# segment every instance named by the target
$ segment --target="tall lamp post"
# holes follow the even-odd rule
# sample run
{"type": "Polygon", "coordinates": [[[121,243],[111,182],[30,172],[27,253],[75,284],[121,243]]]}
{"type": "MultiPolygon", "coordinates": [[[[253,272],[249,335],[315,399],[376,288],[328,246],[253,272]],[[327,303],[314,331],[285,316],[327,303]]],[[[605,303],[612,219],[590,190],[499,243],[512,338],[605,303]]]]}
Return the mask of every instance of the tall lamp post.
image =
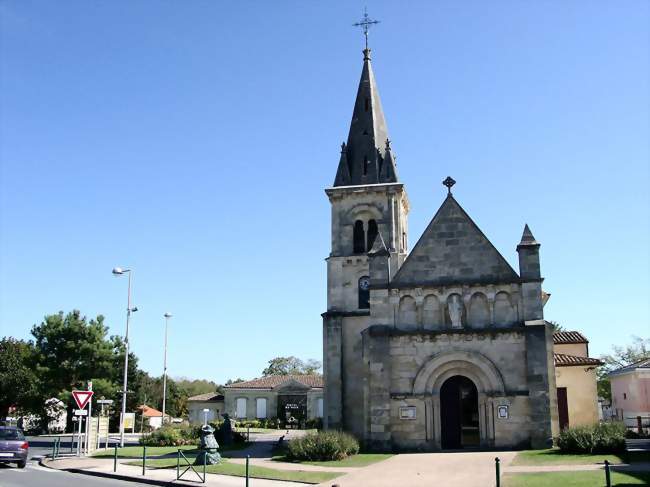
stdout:
{"type": "Polygon", "coordinates": [[[171,313],[167,312],[164,314],[165,322],[164,350],[164,359],[163,382],[163,392],[162,413],[161,426],[164,425],[165,416],[166,398],[166,389],[167,367],[167,346],[168,324],[169,319],[173,316],[171,313]]]}
{"type": "Polygon", "coordinates": [[[131,313],[137,311],[137,307],[131,307],[131,281],[132,271],[129,269],[123,269],[119,267],[115,267],[112,271],[112,273],[117,276],[128,274],[127,309],[125,343],[125,354],[122,399],[122,411],[120,421],[120,446],[124,448],[124,423],[126,411],[127,396],[128,374],[129,344],[129,326],[131,313]]]}

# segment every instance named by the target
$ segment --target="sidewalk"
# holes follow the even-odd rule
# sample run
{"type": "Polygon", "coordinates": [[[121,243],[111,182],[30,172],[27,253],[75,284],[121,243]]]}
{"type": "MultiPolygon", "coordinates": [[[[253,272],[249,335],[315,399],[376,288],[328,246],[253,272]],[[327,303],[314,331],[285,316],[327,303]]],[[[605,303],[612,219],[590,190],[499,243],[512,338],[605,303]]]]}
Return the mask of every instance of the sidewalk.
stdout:
{"type": "MultiPolygon", "coordinates": [[[[79,457],[53,460],[45,460],[40,463],[45,467],[81,474],[115,479],[119,480],[139,482],[162,486],[172,485],[197,486],[197,480],[200,485],[220,487],[244,487],[246,483],[246,478],[214,474],[207,474],[205,484],[201,484],[199,479],[193,472],[189,471],[183,477],[189,480],[176,480],[176,469],[146,469],[146,476],[142,476],[142,467],[118,463],[117,472],[113,472],[113,459],[108,459],[85,457],[79,457]]],[[[296,487],[302,485],[311,485],[302,483],[268,480],[255,478],[254,482],[256,487],[296,487]]]]}
{"type": "Polygon", "coordinates": [[[399,454],[378,463],[356,469],[352,472],[328,482],[321,483],[318,487],[330,487],[335,484],[341,487],[426,487],[433,486],[456,487],[492,487],[495,483],[495,473],[494,458],[498,456],[504,466],[509,464],[517,452],[454,452],[452,453],[423,453],[399,454]]]}

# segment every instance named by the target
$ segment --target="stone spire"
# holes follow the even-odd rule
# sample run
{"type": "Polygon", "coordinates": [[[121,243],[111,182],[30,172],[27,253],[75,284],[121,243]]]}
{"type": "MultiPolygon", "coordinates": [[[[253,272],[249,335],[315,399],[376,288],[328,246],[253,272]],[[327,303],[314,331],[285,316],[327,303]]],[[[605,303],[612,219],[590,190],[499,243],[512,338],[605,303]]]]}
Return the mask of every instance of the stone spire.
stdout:
{"type": "Polygon", "coordinates": [[[397,182],[395,158],[391,151],[387,128],[375,79],[371,64],[370,48],[363,49],[364,56],[363,67],[356,98],[347,143],[343,147],[334,186],[345,186],[397,182]]]}
{"type": "Polygon", "coordinates": [[[532,233],[528,225],[526,223],[525,226],[519,246],[536,245],[540,246],[539,245],[532,233]]]}

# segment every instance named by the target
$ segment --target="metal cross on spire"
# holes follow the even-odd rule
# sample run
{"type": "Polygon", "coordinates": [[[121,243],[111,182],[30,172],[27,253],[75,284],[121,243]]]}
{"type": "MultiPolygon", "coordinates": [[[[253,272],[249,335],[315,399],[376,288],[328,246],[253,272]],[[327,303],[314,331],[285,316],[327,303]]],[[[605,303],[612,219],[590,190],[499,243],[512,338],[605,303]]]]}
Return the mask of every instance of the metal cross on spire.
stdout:
{"type": "Polygon", "coordinates": [[[449,176],[441,183],[448,188],[448,194],[451,195],[451,189],[456,183],[456,181],[452,178],[449,176]]]}
{"type": "Polygon", "coordinates": [[[362,20],[358,22],[353,24],[353,26],[358,27],[362,27],[365,38],[365,47],[368,51],[368,33],[371,26],[380,23],[380,21],[371,19],[368,15],[367,8],[364,8],[364,14],[362,20]]]}

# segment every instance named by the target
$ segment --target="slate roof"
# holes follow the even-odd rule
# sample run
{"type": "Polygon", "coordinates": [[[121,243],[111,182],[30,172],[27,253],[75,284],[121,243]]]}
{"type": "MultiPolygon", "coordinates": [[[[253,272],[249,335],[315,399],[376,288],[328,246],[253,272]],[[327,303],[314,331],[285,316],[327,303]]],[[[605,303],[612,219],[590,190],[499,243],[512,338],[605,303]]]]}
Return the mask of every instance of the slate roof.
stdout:
{"type": "Polygon", "coordinates": [[[510,283],[519,281],[519,276],[478,227],[451,194],[449,193],[391,283],[391,287],[411,287],[421,285],[435,286],[477,283],[510,283]]]}
{"type": "Polygon", "coordinates": [[[346,186],[385,183],[393,183],[398,181],[395,164],[390,145],[386,123],[370,59],[370,49],[365,49],[364,54],[364,61],[347,141],[341,148],[341,154],[334,186],[346,186]]]}
{"type": "Polygon", "coordinates": [[[560,331],[558,332],[554,332],[553,337],[554,344],[576,344],[589,343],[586,337],[580,333],[576,331],[560,331]]]}
{"type": "Polygon", "coordinates": [[[609,372],[608,376],[621,374],[633,371],[637,369],[650,369],[650,357],[641,360],[634,363],[609,372]]]}
{"type": "Polygon", "coordinates": [[[314,388],[323,388],[323,377],[320,375],[272,375],[274,376],[269,376],[224,386],[228,389],[273,389],[283,385],[291,381],[295,381],[307,387],[314,388]]]}
{"type": "Polygon", "coordinates": [[[225,397],[217,392],[209,392],[211,393],[206,393],[194,396],[188,398],[188,401],[203,402],[208,402],[223,401],[225,397]]]}
{"type": "Polygon", "coordinates": [[[556,366],[598,366],[603,365],[603,362],[597,359],[591,358],[558,353],[554,353],[554,361],[556,366]]]}

